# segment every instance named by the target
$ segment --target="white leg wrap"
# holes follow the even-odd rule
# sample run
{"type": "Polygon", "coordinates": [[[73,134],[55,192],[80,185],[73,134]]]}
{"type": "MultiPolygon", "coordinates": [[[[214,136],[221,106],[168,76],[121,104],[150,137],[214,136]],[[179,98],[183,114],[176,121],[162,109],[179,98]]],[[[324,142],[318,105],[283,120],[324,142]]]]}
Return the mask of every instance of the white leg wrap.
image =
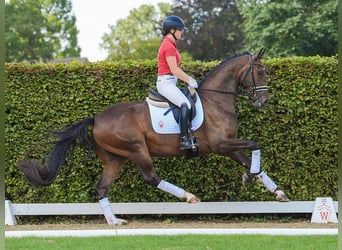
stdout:
{"type": "Polygon", "coordinates": [[[255,174],[260,172],[260,157],[261,153],[260,150],[253,150],[252,153],[252,158],[251,162],[250,173],[251,173],[255,174]]]}
{"type": "Polygon", "coordinates": [[[266,173],[262,171],[261,173],[256,176],[260,179],[260,180],[265,186],[267,189],[273,193],[277,188],[277,186],[270,178],[266,173]]]}
{"type": "Polygon", "coordinates": [[[104,213],[104,215],[108,224],[110,225],[114,225],[118,224],[118,221],[112,210],[111,206],[107,197],[100,200],[99,201],[101,207],[104,213]]]}
{"type": "Polygon", "coordinates": [[[157,187],[162,190],[171,194],[179,198],[183,198],[185,197],[185,193],[184,189],[178,187],[166,181],[162,180],[158,185],[157,187]]]}

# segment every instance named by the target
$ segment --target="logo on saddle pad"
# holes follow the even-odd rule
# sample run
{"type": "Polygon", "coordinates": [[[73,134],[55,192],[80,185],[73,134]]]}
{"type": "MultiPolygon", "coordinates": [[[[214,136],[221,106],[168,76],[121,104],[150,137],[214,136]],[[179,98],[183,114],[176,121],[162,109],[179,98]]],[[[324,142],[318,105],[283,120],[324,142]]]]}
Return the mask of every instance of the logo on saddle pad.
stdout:
{"type": "MultiPolygon", "coordinates": [[[[150,96],[145,100],[147,101],[150,113],[151,121],[153,129],[156,133],[163,134],[179,134],[180,132],[178,121],[176,121],[174,112],[172,112],[172,109],[167,102],[161,100],[157,100],[151,98],[151,89],[150,92],[150,96]]],[[[196,113],[191,122],[191,127],[193,131],[197,130],[202,124],[204,119],[203,109],[200,98],[196,92],[196,103],[195,101],[194,106],[196,113]]],[[[152,94],[157,94],[156,92],[152,92],[152,94]]]]}

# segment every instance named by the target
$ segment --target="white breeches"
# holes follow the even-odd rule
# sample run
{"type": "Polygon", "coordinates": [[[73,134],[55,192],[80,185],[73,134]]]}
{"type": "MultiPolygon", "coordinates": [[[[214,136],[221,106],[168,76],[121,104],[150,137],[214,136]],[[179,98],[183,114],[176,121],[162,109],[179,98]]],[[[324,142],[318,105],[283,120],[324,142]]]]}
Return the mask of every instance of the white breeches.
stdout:
{"type": "Polygon", "coordinates": [[[166,98],[171,102],[179,107],[181,107],[181,103],[186,103],[189,109],[191,109],[191,105],[187,98],[186,97],[177,86],[177,77],[176,77],[172,75],[164,75],[162,76],[158,76],[157,80],[157,84],[156,84],[158,92],[166,98]]]}

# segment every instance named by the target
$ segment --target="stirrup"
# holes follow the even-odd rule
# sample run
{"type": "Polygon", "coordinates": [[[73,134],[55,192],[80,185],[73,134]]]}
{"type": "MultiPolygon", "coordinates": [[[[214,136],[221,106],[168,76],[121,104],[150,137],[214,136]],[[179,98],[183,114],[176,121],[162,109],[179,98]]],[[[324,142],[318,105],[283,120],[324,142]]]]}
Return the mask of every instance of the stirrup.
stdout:
{"type": "Polygon", "coordinates": [[[194,151],[197,151],[197,146],[199,145],[195,142],[193,137],[189,136],[185,136],[181,138],[180,146],[180,150],[184,150],[191,149],[194,151]]]}
{"type": "Polygon", "coordinates": [[[182,141],[180,144],[180,150],[185,150],[194,148],[193,147],[193,143],[190,141],[182,141]]]}

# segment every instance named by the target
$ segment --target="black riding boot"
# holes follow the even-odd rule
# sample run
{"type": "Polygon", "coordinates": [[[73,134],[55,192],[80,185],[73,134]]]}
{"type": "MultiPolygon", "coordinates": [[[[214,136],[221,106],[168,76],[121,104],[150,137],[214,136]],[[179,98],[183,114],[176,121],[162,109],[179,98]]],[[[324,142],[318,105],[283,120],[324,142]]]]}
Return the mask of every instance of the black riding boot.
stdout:
{"type": "Polygon", "coordinates": [[[189,149],[193,148],[193,143],[190,136],[189,135],[189,130],[188,132],[190,121],[190,109],[188,108],[186,103],[182,103],[180,110],[179,122],[180,128],[181,138],[180,149],[183,150],[189,149]]]}

